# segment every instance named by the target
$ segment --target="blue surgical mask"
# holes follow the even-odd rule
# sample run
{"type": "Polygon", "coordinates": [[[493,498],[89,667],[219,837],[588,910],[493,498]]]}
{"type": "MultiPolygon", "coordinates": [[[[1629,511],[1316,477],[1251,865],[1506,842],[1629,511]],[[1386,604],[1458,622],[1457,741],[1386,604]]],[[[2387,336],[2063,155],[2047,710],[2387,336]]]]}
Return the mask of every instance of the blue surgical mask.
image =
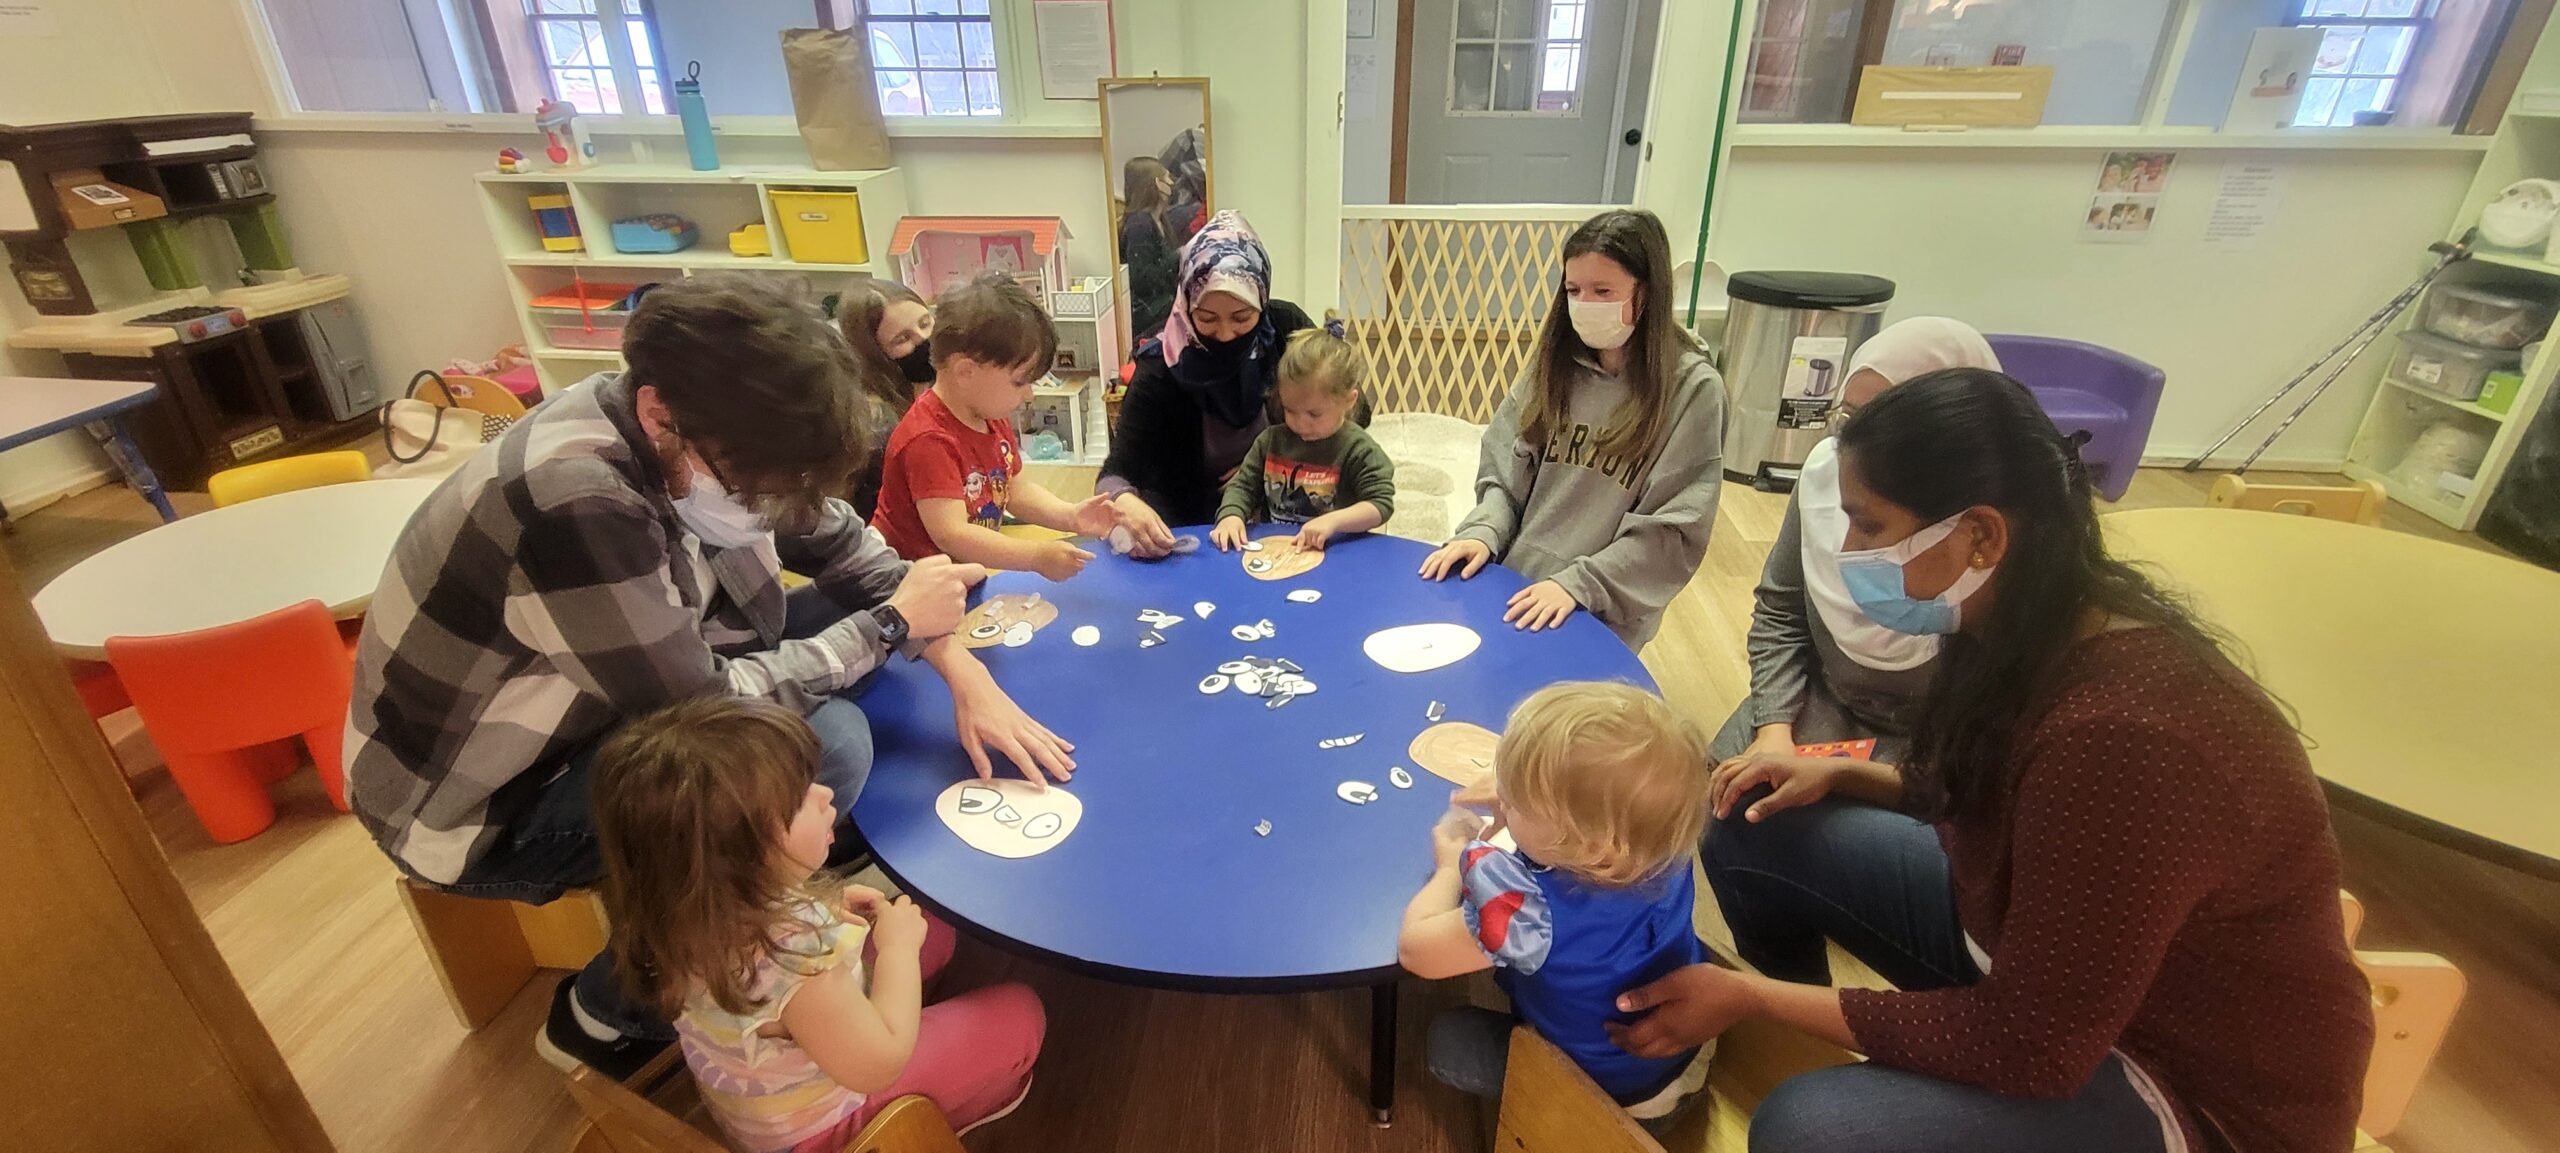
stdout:
{"type": "Polygon", "coordinates": [[[1949,635],[1959,630],[1961,603],[1988,581],[1993,569],[1969,567],[1946,591],[1933,598],[1921,599],[1907,595],[1903,566],[1951,536],[1960,518],[1961,513],[1936,523],[1889,547],[1841,552],[1838,559],[1844,586],[1862,613],[1881,627],[1907,635],[1949,635]]]}
{"type": "Polygon", "coordinates": [[[691,482],[686,495],[672,502],[679,519],[705,545],[724,549],[748,546],[767,535],[772,531],[765,517],[742,504],[704,469],[692,468],[691,482]]]}

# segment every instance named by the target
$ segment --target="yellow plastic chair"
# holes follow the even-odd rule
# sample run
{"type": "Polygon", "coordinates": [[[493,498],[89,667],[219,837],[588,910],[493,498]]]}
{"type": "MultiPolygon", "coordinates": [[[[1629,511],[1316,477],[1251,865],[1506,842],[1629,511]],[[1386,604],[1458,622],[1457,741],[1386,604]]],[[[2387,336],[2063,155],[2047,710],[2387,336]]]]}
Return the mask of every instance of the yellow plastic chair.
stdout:
{"type": "Polygon", "coordinates": [[[2254,485],[2236,474],[2226,474],[2217,479],[2207,498],[2208,506],[2279,512],[2377,527],[2388,499],[2386,488],[2376,481],[2361,481],[2344,487],[2254,485]]]}
{"type": "Polygon", "coordinates": [[[206,485],[216,507],[226,507],[288,491],[370,480],[373,473],[362,451],[345,450],[288,457],[233,468],[213,475],[206,485]]]}

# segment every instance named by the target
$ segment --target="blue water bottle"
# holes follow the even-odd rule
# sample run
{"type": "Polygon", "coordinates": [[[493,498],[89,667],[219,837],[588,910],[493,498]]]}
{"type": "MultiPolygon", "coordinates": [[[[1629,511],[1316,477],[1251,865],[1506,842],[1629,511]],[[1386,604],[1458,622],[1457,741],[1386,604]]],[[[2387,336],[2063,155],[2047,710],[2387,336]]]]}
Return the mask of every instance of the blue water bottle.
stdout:
{"type": "Polygon", "coordinates": [[[690,61],[685,78],[674,82],[675,101],[681,122],[692,169],[699,171],[712,171],[720,167],[715,141],[699,79],[701,67],[698,61],[690,61]]]}

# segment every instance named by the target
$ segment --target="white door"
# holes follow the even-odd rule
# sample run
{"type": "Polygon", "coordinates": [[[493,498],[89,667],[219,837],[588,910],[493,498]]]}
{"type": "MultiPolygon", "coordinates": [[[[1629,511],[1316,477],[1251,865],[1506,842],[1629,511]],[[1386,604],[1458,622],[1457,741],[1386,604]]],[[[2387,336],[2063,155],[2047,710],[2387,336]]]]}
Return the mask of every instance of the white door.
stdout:
{"type": "Polygon", "coordinates": [[[1403,48],[1412,55],[1404,204],[1546,203],[1624,203],[1629,197],[1639,153],[1659,0],[1415,0],[1413,41],[1403,48]]]}

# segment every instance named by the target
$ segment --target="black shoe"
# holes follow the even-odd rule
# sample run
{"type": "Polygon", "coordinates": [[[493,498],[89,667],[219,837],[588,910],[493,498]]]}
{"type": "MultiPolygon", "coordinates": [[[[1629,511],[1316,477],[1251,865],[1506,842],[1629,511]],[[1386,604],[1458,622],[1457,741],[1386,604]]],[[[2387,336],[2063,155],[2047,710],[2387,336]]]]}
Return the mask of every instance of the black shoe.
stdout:
{"type": "Polygon", "coordinates": [[[669,1041],[626,1036],[614,1041],[597,1040],[577,1021],[572,1005],[575,973],[559,981],[544,1028],[535,1035],[536,1052],[565,1074],[573,1073],[582,1064],[621,1082],[626,1081],[667,1047],[669,1041]]]}

